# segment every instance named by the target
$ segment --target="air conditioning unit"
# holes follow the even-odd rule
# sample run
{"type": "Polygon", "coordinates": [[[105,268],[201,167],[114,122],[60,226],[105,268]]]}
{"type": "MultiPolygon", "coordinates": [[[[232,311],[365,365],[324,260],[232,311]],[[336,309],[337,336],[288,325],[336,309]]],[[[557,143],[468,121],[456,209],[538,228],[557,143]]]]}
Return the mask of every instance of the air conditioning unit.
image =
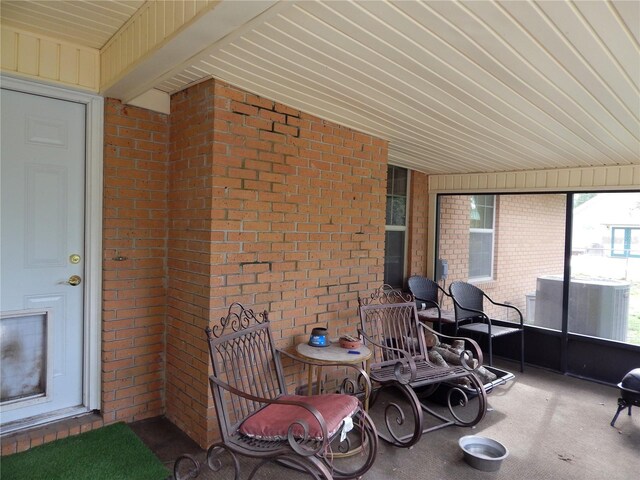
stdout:
{"type": "Polygon", "coordinates": [[[526,308],[525,313],[525,322],[529,324],[533,324],[535,320],[535,312],[536,292],[532,292],[525,295],[526,302],[525,304],[526,308]]]}
{"type": "MultiPolygon", "coordinates": [[[[602,338],[623,341],[627,339],[630,284],[622,281],[595,279],[578,279],[574,278],[570,282],[568,329],[570,333],[577,333],[602,338]]],[[[563,284],[561,276],[545,276],[537,278],[535,316],[534,325],[557,329],[561,329],[562,295],[562,288],[563,284]]]]}

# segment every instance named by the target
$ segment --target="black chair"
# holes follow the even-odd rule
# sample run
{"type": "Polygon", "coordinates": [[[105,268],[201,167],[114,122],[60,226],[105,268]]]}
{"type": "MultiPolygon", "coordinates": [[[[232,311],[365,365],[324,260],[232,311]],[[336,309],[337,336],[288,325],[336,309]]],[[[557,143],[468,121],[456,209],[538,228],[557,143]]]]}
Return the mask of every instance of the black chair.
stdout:
{"type": "Polygon", "coordinates": [[[434,281],[423,276],[415,275],[408,278],[408,285],[411,292],[415,298],[418,310],[418,319],[423,322],[428,322],[437,325],[438,332],[442,332],[442,324],[455,325],[455,316],[453,311],[441,308],[441,299],[443,296],[450,297],[448,293],[434,281]]]}
{"type": "Polygon", "coordinates": [[[520,372],[524,371],[524,323],[523,316],[519,309],[513,305],[495,302],[479,288],[466,282],[456,281],[451,284],[449,288],[454,303],[455,319],[455,336],[460,329],[466,333],[474,332],[488,337],[489,365],[493,365],[492,360],[492,338],[513,335],[520,335],[520,372]],[[514,322],[493,318],[485,312],[483,303],[484,297],[494,305],[505,308],[507,312],[511,311],[515,313],[518,320],[514,322]]]}

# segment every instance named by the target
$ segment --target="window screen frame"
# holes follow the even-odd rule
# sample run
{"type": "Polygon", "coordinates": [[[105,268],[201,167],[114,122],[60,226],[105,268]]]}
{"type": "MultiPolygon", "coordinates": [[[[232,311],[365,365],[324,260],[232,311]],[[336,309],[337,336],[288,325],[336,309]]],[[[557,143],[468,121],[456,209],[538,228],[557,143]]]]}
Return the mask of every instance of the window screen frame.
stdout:
{"type": "Polygon", "coordinates": [[[391,185],[391,192],[387,188],[385,208],[385,258],[384,256],[385,270],[383,273],[385,284],[388,280],[387,278],[386,265],[387,261],[386,242],[387,232],[404,232],[404,236],[402,258],[402,280],[400,285],[390,285],[399,288],[403,288],[406,281],[407,273],[408,245],[409,230],[408,226],[409,222],[410,184],[411,174],[411,170],[406,168],[393,165],[388,165],[387,186],[391,185]],[[386,207],[388,201],[392,198],[405,196],[404,225],[399,225],[387,224],[386,207]],[[394,190],[395,183],[394,178],[395,169],[401,169],[406,171],[405,195],[398,195],[394,190]]]}
{"type": "Polygon", "coordinates": [[[490,281],[495,278],[494,264],[495,258],[495,243],[496,221],[497,200],[495,195],[474,194],[469,195],[470,199],[481,196],[492,197],[493,199],[492,205],[491,228],[479,228],[471,226],[472,220],[470,211],[469,228],[469,252],[468,281],[471,283],[478,283],[490,281]],[[471,248],[471,236],[473,233],[480,234],[490,234],[491,236],[490,264],[488,275],[480,275],[472,276],[471,271],[471,258],[473,254],[471,248]]]}

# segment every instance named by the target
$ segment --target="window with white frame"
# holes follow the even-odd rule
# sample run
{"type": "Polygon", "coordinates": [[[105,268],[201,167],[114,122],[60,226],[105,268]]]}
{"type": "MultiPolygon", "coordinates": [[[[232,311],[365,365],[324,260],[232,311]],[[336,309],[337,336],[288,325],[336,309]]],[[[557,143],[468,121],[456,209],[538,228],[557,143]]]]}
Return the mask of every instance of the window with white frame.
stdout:
{"type": "Polygon", "coordinates": [[[611,226],[611,247],[610,256],[615,257],[640,258],[640,228],[635,228],[620,226],[611,226]]]}
{"type": "Polygon", "coordinates": [[[388,166],[387,177],[385,244],[384,283],[397,288],[402,288],[404,283],[406,251],[407,227],[407,200],[408,170],[400,167],[388,166]]]}
{"type": "Polygon", "coordinates": [[[475,281],[488,280],[493,279],[494,249],[495,225],[495,195],[472,195],[470,198],[470,227],[469,250],[469,280],[475,281]]]}

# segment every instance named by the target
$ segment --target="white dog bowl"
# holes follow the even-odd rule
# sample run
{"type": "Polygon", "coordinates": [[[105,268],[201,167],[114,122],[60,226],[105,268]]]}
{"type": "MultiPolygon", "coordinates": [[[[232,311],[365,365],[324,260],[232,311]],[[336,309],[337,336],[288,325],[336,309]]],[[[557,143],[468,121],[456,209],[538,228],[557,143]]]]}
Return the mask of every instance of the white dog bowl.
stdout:
{"type": "Polygon", "coordinates": [[[498,471],[503,460],[508,456],[508,449],[500,443],[490,438],[473,435],[464,436],[459,439],[459,445],[464,454],[465,461],[472,467],[482,471],[498,471]]]}

